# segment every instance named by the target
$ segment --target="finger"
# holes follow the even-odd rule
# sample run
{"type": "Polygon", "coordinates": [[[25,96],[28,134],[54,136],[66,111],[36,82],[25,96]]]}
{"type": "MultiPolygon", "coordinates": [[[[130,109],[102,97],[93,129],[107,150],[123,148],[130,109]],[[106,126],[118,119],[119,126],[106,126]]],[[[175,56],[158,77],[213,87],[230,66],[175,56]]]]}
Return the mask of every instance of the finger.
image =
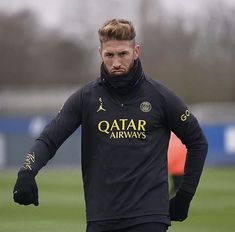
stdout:
{"type": "Polygon", "coordinates": [[[38,190],[36,186],[33,190],[33,201],[35,202],[33,202],[35,206],[38,206],[39,205],[38,196],[38,190]]]}
{"type": "Polygon", "coordinates": [[[31,201],[19,201],[21,202],[17,202],[21,205],[29,205],[34,203],[31,201]]]}
{"type": "Polygon", "coordinates": [[[20,204],[23,205],[21,204],[26,205],[28,205],[33,203],[33,199],[31,194],[29,194],[26,192],[21,192],[17,191],[17,193],[15,190],[13,197],[15,202],[20,204]]]}
{"type": "Polygon", "coordinates": [[[38,197],[38,193],[35,197],[34,195],[34,205],[37,206],[39,205],[38,197]]]}
{"type": "Polygon", "coordinates": [[[18,196],[18,192],[19,191],[15,190],[14,189],[13,196],[14,201],[16,201],[16,200],[18,196]]]}
{"type": "Polygon", "coordinates": [[[33,203],[32,200],[33,199],[16,199],[15,202],[21,205],[29,205],[33,203]]]}

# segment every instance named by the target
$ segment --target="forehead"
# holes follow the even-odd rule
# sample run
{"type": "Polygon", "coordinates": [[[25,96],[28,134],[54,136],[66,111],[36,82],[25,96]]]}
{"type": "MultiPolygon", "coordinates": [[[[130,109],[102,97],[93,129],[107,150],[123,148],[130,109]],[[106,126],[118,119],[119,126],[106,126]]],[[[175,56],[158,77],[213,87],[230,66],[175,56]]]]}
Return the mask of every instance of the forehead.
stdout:
{"type": "Polygon", "coordinates": [[[133,43],[132,41],[128,41],[124,40],[126,41],[112,40],[108,40],[110,41],[103,42],[101,45],[102,51],[105,52],[121,52],[121,51],[133,49],[133,43]]]}

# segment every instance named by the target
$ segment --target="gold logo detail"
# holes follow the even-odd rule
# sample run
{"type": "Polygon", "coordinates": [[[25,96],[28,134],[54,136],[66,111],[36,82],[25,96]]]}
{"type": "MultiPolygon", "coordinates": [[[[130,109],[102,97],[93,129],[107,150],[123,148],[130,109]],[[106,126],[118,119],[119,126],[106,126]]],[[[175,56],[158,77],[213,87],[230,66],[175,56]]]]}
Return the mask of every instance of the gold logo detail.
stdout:
{"type": "Polygon", "coordinates": [[[26,157],[24,165],[23,164],[24,169],[27,169],[32,170],[32,165],[31,167],[32,163],[36,162],[35,161],[35,154],[33,151],[33,154],[27,154],[26,157]]]}
{"type": "Polygon", "coordinates": [[[141,139],[146,139],[146,130],[147,122],[144,120],[139,120],[135,121],[134,119],[129,119],[123,118],[125,119],[114,119],[114,120],[110,122],[105,120],[99,122],[98,125],[98,129],[99,131],[108,135],[110,139],[134,139],[132,138],[141,139]]]}
{"type": "Polygon", "coordinates": [[[102,98],[100,97],[99,99],[100,105],[97,111],[97,112],[102,111],[106,111],[106,109],[104,109],[103,104],[102,98]]]}
{"type": "Polygon", "coordinates": [[[181,115],[181,121],[186,121],[190,115],[190,114],[189,110],[186,110],[184,114],[181,115]]]}
{"type": "Polygon", "coordinates": [[[141,111],[146,112],[150,112],[152,108],[151,103],[147,101],[143,102],[140,104],[140,107],[141,111]]]}

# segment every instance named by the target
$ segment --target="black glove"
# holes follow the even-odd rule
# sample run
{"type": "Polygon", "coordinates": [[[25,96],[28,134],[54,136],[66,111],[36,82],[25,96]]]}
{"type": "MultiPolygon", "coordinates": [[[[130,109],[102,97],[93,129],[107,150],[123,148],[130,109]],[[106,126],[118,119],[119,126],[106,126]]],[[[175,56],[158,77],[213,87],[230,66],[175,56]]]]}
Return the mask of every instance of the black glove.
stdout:
{"type": "Polygon", "coordinates": [[[190,203],[193,197],[192,195],[181,190],[179,190],[176,194],[170,201],[170,215],[171,221],[183,221],[187,218],[189,209],[190,203]]]}
{"type": "Polygon", "coordinates": [[[20,172],[19,170],[18,177],[16,183],[14,187],[13,193],[13,197],[15,202],[20,204],[21,205],[26,205],[33,204],[36,206],[40,205],[39,204],[38,199],[38,190],[34,175],[28,170],[21,170],[20,172]]]}

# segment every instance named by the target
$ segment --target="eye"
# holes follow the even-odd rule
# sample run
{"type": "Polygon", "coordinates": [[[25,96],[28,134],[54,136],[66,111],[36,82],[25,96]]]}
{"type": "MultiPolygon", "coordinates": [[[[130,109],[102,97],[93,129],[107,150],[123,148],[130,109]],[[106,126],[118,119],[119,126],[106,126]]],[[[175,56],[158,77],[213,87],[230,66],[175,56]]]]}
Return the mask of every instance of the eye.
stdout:
{"type": "Polygon", "coordinates": [[[128,53],[127,51],[122,51],[124,52],[120,52],[119,55],[121,57],[123,57],[129,54],[128,53]]]}
{"type": "Polygon", "coordinates": [[[105,57],[110,58],[111,58],[115,55],[112,53],[107,53],[106,52],[105,57]]]}

